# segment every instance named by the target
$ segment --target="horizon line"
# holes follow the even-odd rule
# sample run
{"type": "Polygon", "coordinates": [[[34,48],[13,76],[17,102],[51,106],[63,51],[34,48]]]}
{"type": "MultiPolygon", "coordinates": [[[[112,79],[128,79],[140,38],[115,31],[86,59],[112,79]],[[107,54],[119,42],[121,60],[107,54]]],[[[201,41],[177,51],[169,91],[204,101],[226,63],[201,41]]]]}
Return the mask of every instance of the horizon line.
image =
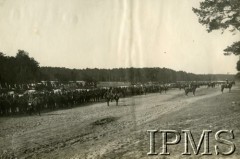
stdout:
{"type": "Polygon", "coordinates": [[[70,68],[66,67],[54,66],[38,66],[41,68],[58,68],[62,69],[77,70],[85,70],[90,69],[94,70],[92,69],[106,70],[121,69],[132,69],[130,68],[137,69],[142,69],[146,68],[151,69],[155,68],[160,69],[168,69],[173,71],[180,72],[191,73],[197,75],[235,75],[233,76],[237,75],[233,73],[197,73],[189,72],[182,70],[175,70],[171,68],[163,67],[121,67],[105,68],[90,67],[80,68],[70,68]]]}

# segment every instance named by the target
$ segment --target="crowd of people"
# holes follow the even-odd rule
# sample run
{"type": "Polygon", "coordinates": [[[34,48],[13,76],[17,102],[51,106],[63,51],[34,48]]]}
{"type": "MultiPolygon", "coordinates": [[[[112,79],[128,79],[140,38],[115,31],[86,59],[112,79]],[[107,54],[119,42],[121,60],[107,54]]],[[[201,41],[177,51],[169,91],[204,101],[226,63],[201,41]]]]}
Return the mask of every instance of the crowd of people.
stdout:
{"type": "Polygon", "coordinates": [[[128,96],[139,95],[150,93],[161,92],[162,88],[165,92],[167,87],[155,86],[130,86],[132,87],[101,88],[83,89],[67,90],[63,89],[51,90],[35,91],[37,90],[31,91],[24,91],[26,92],[21,94],[17,93],[4,93],[0,94],[0,116],[5,116],[21,114],[38,114],[40,115],[42,111],[70,108],[92,102],[102,102],[107,101],[108,105],[110,101],[116,101],[116,106],[120,97],[124,97],[128,96]]]}
{"type": "Polygon", "coordinates": [[[162,84],[140,85],[136,85],[121,87],[108,87],[102,88],[80,89],[74,89],[70,90],[64,89],[40,90],[34,90],[31,92],[27,90],[23,93],[18,93],[14,92],[10,93],[0,93],[0,116],[18,115],[23,114],[27,114],[31,115],[33,114],[37,114],[41,115],[41,111],[50,111],[58,109],[70,108],[92,102],[102,102],[106,101],[108,106],[111,101],[115,101],[117,106],[119,98],[123,98],[128,96],[141,95],[149,93],[160,93],[167,92],[171,88],[175,88],[184,89],[186,93],[191,92],[195,95],[196,88],[204,85],[209,87],[213,87],[217,83],[205,83],[190,82],[186,83],[162,84]]]}

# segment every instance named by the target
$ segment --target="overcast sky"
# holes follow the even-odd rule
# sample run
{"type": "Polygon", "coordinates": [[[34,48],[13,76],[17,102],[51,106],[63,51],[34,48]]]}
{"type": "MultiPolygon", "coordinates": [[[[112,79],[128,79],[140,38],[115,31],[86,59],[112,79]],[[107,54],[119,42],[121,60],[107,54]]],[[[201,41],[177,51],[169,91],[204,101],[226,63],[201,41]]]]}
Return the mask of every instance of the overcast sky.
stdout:
{"type": "Polygon", "coordinates": [[[165,67],[177,70],[182,70],[195,73],[236,73],[236,63],[239,57],[235,56],[224,56],[223,51],[226,47],[239,39],[239,34],[233,35],[227,31],[223,34],[219,31],[215,31],[211,33],[207,33],[206,28],[199,23],[196,15],[192,12],[192,8],[199,5],[199,0],[0,0],[0,50],[7,55],[15,56],[18,49],[22,49],[26,51],[39,62],[41,66],[52,66],[74,68],[94,68],[139,67],[165,67]]]}

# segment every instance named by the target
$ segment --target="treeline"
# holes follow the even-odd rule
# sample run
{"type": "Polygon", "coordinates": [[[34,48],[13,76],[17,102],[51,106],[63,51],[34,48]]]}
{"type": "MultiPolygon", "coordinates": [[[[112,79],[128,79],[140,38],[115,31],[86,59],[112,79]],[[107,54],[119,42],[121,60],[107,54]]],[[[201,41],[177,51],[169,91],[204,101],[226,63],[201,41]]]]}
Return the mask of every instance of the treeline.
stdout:
{"type": "Polygon", "coordinates": [[[29,83],[37,81],[41,78],[39,64],[38,62],[33,59],[35,58],[30,58],[28,53],[23,50],[18,50],[18,52],[15,57],[11,56],[6,56],[4,53],[0,52],[0,82],[3,83],[10,83],[14,84],[29,83]]]}
{"type": "Polygon", "coordinates": [[[70,69],[66,68],[48,67],[41,67],[41,72],[44,76],[44,80],[48,80],[71,81],[77,81],[81,80],[86,81],[91,81],[95,82],[100,81],[109,81],[132,82],[134,83],[139,82],[162,82],[167,83],[165,82],[188,81],[204,81],[219,80],[223,80],[227,79],[232,80],[234,79],[234,75],[226,75],[222,74],[214,75],[210,74],[206,75],[199,75],[182,71],[175,71],[171,69],[165,68],[125,68],[103,69],[98,69],[96,68],[92,69],[86,68],[88,69],[70,69]]]}
{"type": "Polygon", "coordinates": [[[107,81],[133,82],[163,82],[190,81],[201,81],[218,80],[233,79],[235,75],[199,75],[182,71],[175,71],[171,69],[165,68],[125,68],[103,69],[96,69],[98,68],[90,69],[73,69],[54,67],[39,67],[39,63],[29,56],[29,54],[23,50],[19,50],[15,57],[7,56],[0,52],[0,82],[2,83],[17,84],[30,83],[42,81],[58,81],[62,82],[73,81],[86,81],[90,82],[107,81]]]}

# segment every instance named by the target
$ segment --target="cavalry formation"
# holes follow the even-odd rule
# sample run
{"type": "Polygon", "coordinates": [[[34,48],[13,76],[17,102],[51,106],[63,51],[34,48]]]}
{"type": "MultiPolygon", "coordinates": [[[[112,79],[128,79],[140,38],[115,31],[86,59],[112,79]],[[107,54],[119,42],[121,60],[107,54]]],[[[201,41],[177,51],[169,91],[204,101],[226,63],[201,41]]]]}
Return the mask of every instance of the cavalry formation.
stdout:
{"type": "Polygon", "coordinates": [[[39,91],[35,90],[27,90],[23,93],[16,93],[12,91],[7,93],[0,94],[0,116],[18,115],[22,114],[26,114],[30,115],[35,114],[41,115],[41,112],[46,111],[54,111],[52,110],[71,108],[76,106],[80,106],[87,103],[100,102],[106,101],[109,107],[111,102],[115,101],[117,106],[120,99],[128,96],[141,95],[145,95],[148,93],[166,93],[170,89],[175,89],[184,90],[186,96],[191,92],[195,97],[196,90],[200,87],[205,86],[209,88],[212,87],[220,86],[222,94],[224,89],[228,88],[230,93],[232,87],[235,83],[234,81],[230,82],[226,81],[227,82],[190,82],[165,84],[137,85],[118,87],[95,88],[85,89],[75,89],[71,90],[61,89],[43,90],[39,91]]]}
{"type": "Polygon", "coordinates": [[[230,92],[233,85],[235,85],[235,81],[233,81],[229,83],[227,82],[226,84],[222,84],[221,87],[221,91],[223,94],[224,89],[227,88],[229,89],[229,93],[230,92]]]}

